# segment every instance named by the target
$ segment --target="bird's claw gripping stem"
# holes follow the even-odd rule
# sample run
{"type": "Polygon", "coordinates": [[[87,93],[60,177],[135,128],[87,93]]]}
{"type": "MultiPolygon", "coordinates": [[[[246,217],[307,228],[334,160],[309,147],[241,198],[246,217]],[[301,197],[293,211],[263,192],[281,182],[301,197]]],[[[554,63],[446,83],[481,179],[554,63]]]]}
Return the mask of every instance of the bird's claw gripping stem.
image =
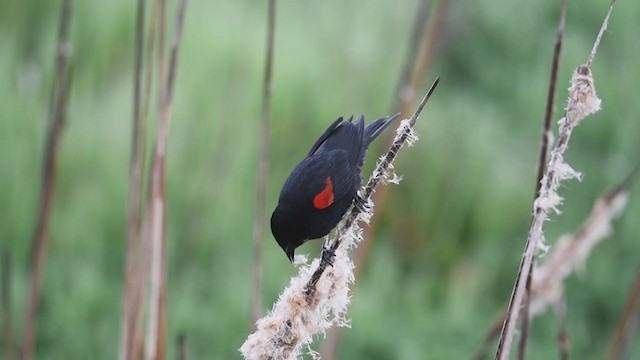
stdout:
{"type": "Polygon", "coordinates": [[[323,250],[321,254],[321,262],[326,264],[327,265],[332,267],[334,263],[335,254],[335,250],[331,247],[323,249],[323,250]]]}
{"type": "Polygon", "coordinates": [[[361,212],[367,212],[371,209],[367,201],[359,194],[357,194],[354,199],[354,206],[361,212]]]}

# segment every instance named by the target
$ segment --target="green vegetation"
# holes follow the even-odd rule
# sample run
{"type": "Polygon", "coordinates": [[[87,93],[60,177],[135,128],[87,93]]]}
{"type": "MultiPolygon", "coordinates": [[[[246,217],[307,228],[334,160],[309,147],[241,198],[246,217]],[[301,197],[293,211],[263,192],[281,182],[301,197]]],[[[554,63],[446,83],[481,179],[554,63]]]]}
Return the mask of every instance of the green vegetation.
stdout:
{"type": "MultiPolygon", "coordinates": [[[[350,312],[353,328],[343,332],[340,359],[466,359],[475,351],[509,297],[529,225],[540,133],[559,8],[559,2],[453,1],[428,74],[429,83],[437,74],[443,79],[416,129],[422,140],[399,156],[395,167],[405,180],[391,190],[366,268],[358,282],[350,312]]],[[[237,350],[248,334],[253,253],[252,240],[266,14],[266,2],[248,1],[191,1],[188,8],[178,71],[167,167],[169,283],[168,316],[169,354],[173,355],[177,333],[186,333],[192,359],[232,359],[240,356],[237,350]]],[[[36,343],[37,359],[112,359],[117,356],[122,302],[131,120],[134,2],[119,0],[99,2],[76,1],[72,28],[74,76],[67,121],[62,142],[36,343]]],[[[281,1],[276,36],[268,209],[273,209],[283,180],[322,130],[338,116],[364,113],[369,119],[395,112],[394,91],[406,51],[417,1],[281,1]]],[[[0,3],[0,247],[13,256],[13,316],[16,346],[20,340],[28,278],[28,260],[38,201],[59,2],[14,1],[0,3]]],[[[570,181],[560,191],[566,200],[561,216],[554,216],[544,229],[551,245],[560,234],[577,230],[599,194],[622,180],[640,159],[640,104],[637,100],[640,54],[637,38],[640,2],[619,2],[592,70],[604,108],[575,131],[566,160],[585,176],[582,182],[570,181]]],[[[575,359],[601,359],[640,265],[638,185],[622,218],[615,223],[614,235],[595,249],[582,276],[571,276],[567,283],[568,329],[575,359]]],[[[586,59],[608,4],[570,2],[560,70],[555,120],[560,118],[571,71],[586,59]]],[[[264,307],[266,311],[295,271],[268,233],[264,264],[264,307]]],[[[550,311],[533,322],[527,351],[536,359],[556,358],[556,320],[550,311]]],[[[366,168],[371,169],[382,143],[371,148],[366,168]]],[[[299,248],[299,253],[318,254],[319,242],[299,248]]],[[[640,345],[636,340],[629,358],[640,358],[640,345]]]]}

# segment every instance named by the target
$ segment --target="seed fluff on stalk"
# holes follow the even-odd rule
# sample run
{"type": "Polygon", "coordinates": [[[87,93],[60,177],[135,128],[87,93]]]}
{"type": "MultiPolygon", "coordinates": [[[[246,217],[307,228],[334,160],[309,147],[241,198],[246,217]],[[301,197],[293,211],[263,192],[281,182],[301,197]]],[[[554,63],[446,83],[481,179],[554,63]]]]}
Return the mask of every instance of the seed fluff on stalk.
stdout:
{"type": "MultiPolygon", "coordinates": [[[[410,145],[417,139],[413,132],[413,126],[439,81],[437,77],[412,117],[401,122],[394,141],[389,150],[378,162],[367,184],[357,193],[365,206],[353,206],[343,219],[339,226],[333,241],[325,240],[321,256],[308,263],[305,257],[297,255],[294,263],[299,265],[298,274],[291,279],[289,284],[280,295],[269,314],[258,320],[256,324],[256,331],[247,338],[240,350],[245,359],[297,359],[304,347],[311,343],[315,334],[323,333],[332,326],[350,326],[346,313],[350,301],[349,286],[354,280],[354,265],[348,253],[362,240],[362,229],[359,222],[368,222],[373,213],[372,193],[380,182],[397,182],[399,178],[391,173],[392,163],[405,142],[410,145]]],[[[315,357],[317,353],[311,351],[310,354],[315,357]]]]}
{"type": "Polygon", "coordinates": [[[524,298],[528,270],[532,264],[537,250],[547,250],[544,237],[543,226],[548,219],[550,211],[558,212],[563,199],[557,192],[561,181],[576,178],[581,180],[581,174],[571,168],[564,160],[564,154],[567,150],[572,130],[588,116],[600,110],[601,100],[597,97],[591,67],[600,41],[608,23],[615,0],[612,0],[607,14],[604,20],[589,57],[586,63],[577,67],[572,76],[567,105],[565,109],[565,116],[559,120],[558,138],[553,149],[550,154],[550,159],[546,166],[538,195],[533,205],[533,217],[515,283],[511,295],[496,354],[496,360],[505,360],[509,358],[511,345],[514,337],[516,324],[524,298]]]}

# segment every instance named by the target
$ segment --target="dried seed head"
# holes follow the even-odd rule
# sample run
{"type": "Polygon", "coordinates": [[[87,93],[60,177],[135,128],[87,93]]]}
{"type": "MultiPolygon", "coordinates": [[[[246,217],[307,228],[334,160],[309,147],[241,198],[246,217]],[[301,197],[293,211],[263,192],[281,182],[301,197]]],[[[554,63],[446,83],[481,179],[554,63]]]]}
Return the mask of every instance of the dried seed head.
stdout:
{"type": "Polygon", "coordinates": [[[583,119],[588,116],[600,110],[601,100],[597,97],[594,82],[590,68],[586,65],[581,65],[574,71],[569,90],[569,98],[566,109],[566,120],[569,126],[573,127],[583,119]]]}

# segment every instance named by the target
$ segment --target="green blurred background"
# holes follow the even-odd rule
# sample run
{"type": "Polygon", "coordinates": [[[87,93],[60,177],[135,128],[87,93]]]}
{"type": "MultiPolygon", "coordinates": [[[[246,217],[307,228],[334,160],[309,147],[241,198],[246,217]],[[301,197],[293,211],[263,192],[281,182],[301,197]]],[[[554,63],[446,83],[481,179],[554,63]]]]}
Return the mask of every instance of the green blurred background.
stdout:
{"type": "MultiPolygon", "coordinates": [[[[389,199],[349,312],[353,328],[343,331],[340,359],[463,359],[471,357],[509,297],[529,225],[539,140],[560,1],[494,1],[456,1],[449,7],[427,80],[442,76],[440,86],[417,126],[420,142],[401,153],[395,167],[405,180],[389,190],[389,199]]],[[[188,7],[179,64],[167,167],[169,284],[168,315],[169,354],[173,354],[176,334],[185,332],[192,359],[233,359],[248,333],[253,255],[252,242],[266,18],[266,1],[191,1],[188,7]]],[[[74,79],[59,160],[59,169],[36,341],[38,359],[112,359],[117,356],[122,302],[132,104],[132,71],[135,1],[76,1],[72,27],[74,79]]],[[[280,1],[276,36],[268,207],[269,216],[285,177],[324,128],[339,115],[364,114],[370,119],[395,112],[395,88],[405,59],[418,0],[280,1]]],[[[30,245],[34,229],[60,1],[0,1],[0,246],[13,254],[12,314],[17,346],[24,316],[30,245]]],[[[570,181],[561,186],[565,211],[546,224],[546,235],[552,244],[560,233],[576,231],[600,193],[621,181],[640,159],[640,128],[637,84],[640,77],[640,1],[623,1],[618,3],[593,68],[603,111],[589,118],[575,131],[566,159],[585,175],[582,182],[570,181]]],[[[640,265],[638,186],[623,217],[615,223],[614,235],[596,248],[581,276],[571,276],[567,282],[568,326],[574,359],[601,359],[640,265]]],[[[609,2],[570,2],[558,85],[557,110],[563,106],[571,70],[585,61],[609,2]]],[[[268,232],[264,260],[264,308],[266,312],[295,271],[268,232]]],[[[556,319],[551,311],[533,321],[528,350],[532,359],[556,358],[556,319]]],[[[369,153],[368,170],[382,149],[379,141],[369,153]]],[[[300,253],[318,254],[318,244],[302,246],[300,253]]],[[[629,358],[640,358],[640,343],[637,336],[629,358]]]]}

